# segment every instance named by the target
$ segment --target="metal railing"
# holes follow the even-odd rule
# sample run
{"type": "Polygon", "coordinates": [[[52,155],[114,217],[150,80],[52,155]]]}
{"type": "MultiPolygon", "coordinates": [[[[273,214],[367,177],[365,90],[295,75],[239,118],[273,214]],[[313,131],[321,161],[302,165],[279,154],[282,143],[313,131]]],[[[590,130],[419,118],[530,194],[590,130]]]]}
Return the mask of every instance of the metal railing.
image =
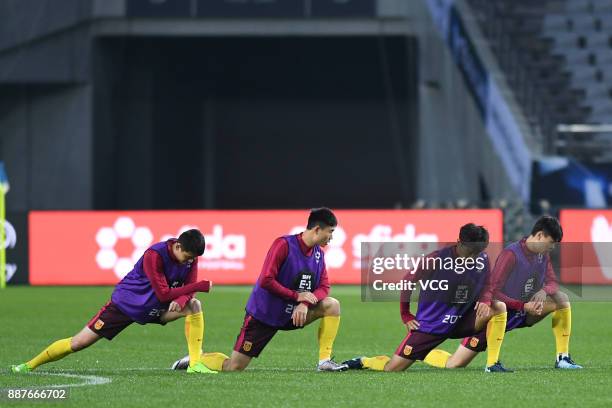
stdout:
{"type": "Polygon", "coordinates": [[[612,124],[559,124],[556,128],[556,132],[554,142],[555,154],[566,156],[570,156],[578,160],[597,163],[607,163],[612,162],[612,124]]]}

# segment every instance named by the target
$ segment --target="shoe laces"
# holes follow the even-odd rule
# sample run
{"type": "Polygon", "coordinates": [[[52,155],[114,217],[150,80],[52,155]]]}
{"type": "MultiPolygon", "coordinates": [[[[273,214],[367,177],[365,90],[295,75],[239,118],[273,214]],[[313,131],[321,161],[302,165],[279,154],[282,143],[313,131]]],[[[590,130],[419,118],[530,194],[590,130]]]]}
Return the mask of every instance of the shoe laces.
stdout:
{"type": "Polygon", "coordinates": [[[577,364],[572,360],[570,356],[569,355],[567,356],[562,358],[562,360],[564,360],[570,364],[575,365],[577,364]]]}

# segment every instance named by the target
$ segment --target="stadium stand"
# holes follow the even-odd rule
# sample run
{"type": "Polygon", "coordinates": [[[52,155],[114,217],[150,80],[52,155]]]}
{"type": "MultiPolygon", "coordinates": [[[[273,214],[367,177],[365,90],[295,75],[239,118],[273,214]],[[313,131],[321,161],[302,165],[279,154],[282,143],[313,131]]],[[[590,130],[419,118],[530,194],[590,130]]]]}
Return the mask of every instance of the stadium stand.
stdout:
{"type": "Polygon", "coordinates": [[[543,153],[564,155],[595,162],[612,162],[612,156],[606,147],[612,145],[612,133],[599,131],[596,127],[578,132],[567,130],[567,124],[579,124],[604,125],[612,122],[612,37],[612,0],[523,0],[503,1],[467,0],[519,103],[523,108],[531,126],[537,129],[544,141],[543,153]]]}

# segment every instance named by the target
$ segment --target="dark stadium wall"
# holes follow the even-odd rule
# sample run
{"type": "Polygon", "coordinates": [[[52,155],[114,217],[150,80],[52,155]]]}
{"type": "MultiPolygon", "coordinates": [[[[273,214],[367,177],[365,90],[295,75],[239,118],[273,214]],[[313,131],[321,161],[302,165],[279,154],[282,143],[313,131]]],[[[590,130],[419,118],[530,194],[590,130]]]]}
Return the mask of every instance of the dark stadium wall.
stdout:
{"type": "Polygon", "coordinates": [[[91,34],[89,25],[83,24],[93,11],[93,1],[67,0],[61,2],[46,0],[0,1],[0,152],[5,163],[11,187],[7,200],[8,211],[26,211],[32,209],[89,209],[93,206],[92,183],[92,88],[89,83],[91,34]]]}
{"type": "Polygon", "coordinates": [[[92,172],[91,159],[92,155],[91,120],[91,87],[87,85],[80,86],[62,85],[6,85],[0,87],[0,129],[2,129],[0,140],[0,151],[5,162],[11,188],[7,196],[7,209],[17,211],[33,209],[87,209],[92,207],[92,172]]]}
{"type": "Polygon", "coordinates": [[[494,149],[477,106],[469,91],[465,81],[442,39],[429,20],[422,27],[422,31],[419,35],[419,121],[420,125],[418,177],[417,188],[419,197],[434,205],[438,205],[463,199],[479,205],[487,205],[490,198],[517,198],[518,194],[511,184],[499,157],[494,149]]]}
{"type": "MultiPolygon", "coordinates": [[[[11,210],[47,209],[250,208],[307,207],[321,203],[336,207],[379,207],[410,206],[418,197],[434,205],[463,198],[475,203],[487,198],[506,198],[513,193],[464,81],[434,27],[424,2],[409,2],[413,10],[399,19],[385,20],[385,27],[405,28],[408,34],[383,37],[374,35],[318,37],[316,24],[307,35],[249,34],[232,37],[215,34],[152,35],[163,26],[150,19],[104,21],[103,15],[91,26],[79,23],[82,12],[52,14],[32,36],[33,40],[14,38],[0,28],[0,45],[13,47],[0,53],[0,147],[13,187],[6,203],[11,210]]],[[[112,2],[98,2],[86,14],[112,2]]],[[[184,22],[176,20],[173,27],[178,30],[184,22]]],[[[328,30],[340,23],[335,21],[325,26],[328,30]]]]}
{"type": "MultiPolygon", "coordinates": [[[[5,0],[0,2],[0,49],[15,47],[18,44],[36,39],[40,39],[51,33],[57,34],[57,31],[64,30],[84,21],[91,16],[94,8],[93,0],[63,0],[59,2],[55,0],[5,0]]],[[[117,3],[117,0],[105,0],[109,3],[117,3]]],[[[57,58],[53,63],[58,64],[57,58]]]]}
{"type": "Polygon", "coordinates": [[[94,62],[94,149],[94,209],[182,208],[300,208],[323,204],[335,207],[353,208],[408,206],[415,198],[418,129],[415,41],[407,37],[374,37],[254,38],[108,39],[96,41],[94,62]]]}

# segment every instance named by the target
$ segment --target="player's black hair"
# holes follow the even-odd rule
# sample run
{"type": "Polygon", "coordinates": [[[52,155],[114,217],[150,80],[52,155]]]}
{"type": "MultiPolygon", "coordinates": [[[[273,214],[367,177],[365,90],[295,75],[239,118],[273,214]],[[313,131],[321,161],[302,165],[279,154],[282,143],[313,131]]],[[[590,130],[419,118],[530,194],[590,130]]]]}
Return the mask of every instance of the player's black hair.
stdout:
{"type": "Polygon", "coordinates": [[[321,207],[319,208],[315,208],[311,210],[308,220],[307,229],[312,229],[318,226],[322,228],[331,227],[335,227],[337,224],[337,219],[333,212],[329,208],[325,207],[321,207]]]}
{"type": "Polygon", "coordinates": [[[541,231],[547,236],[549,236],[553,238],[555,242],[561,242],[563,235],[563,231],[559,221],[557,218],[550,216],[546,215],[540,217],[536,222],[532,229],[531,234],[533,236],[541,231]]]}
{"type": "Polygon", "coordinates": [[[459,237],[460,243],[468,247],[479,252],[483,251],[487,247],[489,240],[489,234],[486,228],[482,226],[478,226],[473,223],[469,223],[462,226],[460,230],[459,237]]]}
{"type": "Polygon", "coordinates": [[[194,255],[200,256],[204,253],[205,247],[205,237],[199,230],[195,229],[192,229],[185,231],[178,237],[178,241],[181,245],[184,251],[188,252],[194,255]]]}

